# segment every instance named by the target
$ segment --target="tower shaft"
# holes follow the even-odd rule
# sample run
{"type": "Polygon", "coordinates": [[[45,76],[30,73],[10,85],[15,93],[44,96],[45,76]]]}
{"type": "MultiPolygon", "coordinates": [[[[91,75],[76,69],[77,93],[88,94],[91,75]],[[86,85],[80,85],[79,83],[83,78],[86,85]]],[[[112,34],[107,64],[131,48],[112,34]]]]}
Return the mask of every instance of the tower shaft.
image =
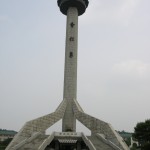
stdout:
{"type": "Polygon", "coordinates": [[[73,112],[72,105],[74,99],[76,99],[77,85],[77,57],[78,39],[78,11],[76,7],[69,7],[68,11],[67,12],[67,16],[66,35],[66,40],[65,57],[65,61],[64,80],[64,94],[63,98],[67,100],[67,106],[63,119],[62,130],[65,131],[75,131],[76,129],[76,120],[73,112]]]}

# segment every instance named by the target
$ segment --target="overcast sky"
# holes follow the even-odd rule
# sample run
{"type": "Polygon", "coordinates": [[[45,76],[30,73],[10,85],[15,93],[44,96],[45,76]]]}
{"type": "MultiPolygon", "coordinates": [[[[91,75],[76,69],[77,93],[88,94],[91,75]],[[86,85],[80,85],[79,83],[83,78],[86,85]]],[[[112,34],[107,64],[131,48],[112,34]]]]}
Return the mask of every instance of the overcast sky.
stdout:
{"type": "MultiPolygon", "coordinates": [[[[136,123],[150,118],[150,28],[150,0],[91,0],[85,14],[79,17],[78,68],[78,84],[77,99],[85,112],[102,120],[111,123],[116,130],[120,130],[133,131],[136,123]]],[[[66,16],[60,13],[56,0],[31,0],[0,0],[0,128],[5,129],[19,130],[23,126],[25,122],[52,112],[55,110],[63,98],[64,59],[65,53],[65,44],[66,16]]]]}

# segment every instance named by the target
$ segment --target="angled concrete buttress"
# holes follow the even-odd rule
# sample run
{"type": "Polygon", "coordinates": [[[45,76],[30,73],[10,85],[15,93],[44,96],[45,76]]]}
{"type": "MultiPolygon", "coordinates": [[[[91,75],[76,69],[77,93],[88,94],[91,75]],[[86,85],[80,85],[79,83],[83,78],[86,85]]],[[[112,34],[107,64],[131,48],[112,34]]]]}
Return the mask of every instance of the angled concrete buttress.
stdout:
{"type": "Polygon", "coordinates": [[[67,16],[66,35],[65,61],[64,80],[64,91],[63,100],[55,112],[36,119],[30,121],[25,124],[5,150],[63,150],[67,149],[72,150],[83,150],[81,149],[88,150],[128,150],[128,147],[118,133],[114,130],[110,124],[89,115],[84,112],[80,106],[76,99],[77,85],[77,59],[78,37],[78,16],[82,15],[85,11],[89,4],[88,0],[58,0],[57,2],[61,12],[67,16]],[[50,135],[45,135],[45,131],[54,124],[62,118],[62,132],[55,132],[50,135]],[[91,136],[87,136],[83,133],[76,132],[76,119],[78,120],[86,127],[91,131],[91,136]]]}

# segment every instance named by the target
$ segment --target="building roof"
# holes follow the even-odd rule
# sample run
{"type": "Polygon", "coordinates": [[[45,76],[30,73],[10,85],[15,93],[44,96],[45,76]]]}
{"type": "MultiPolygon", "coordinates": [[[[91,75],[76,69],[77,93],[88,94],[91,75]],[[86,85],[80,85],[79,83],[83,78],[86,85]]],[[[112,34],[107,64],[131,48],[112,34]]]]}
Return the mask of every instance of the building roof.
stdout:
{"type": "Polygon", "coordinates": [[[123,131],[120,132],[120,131],[117,132],[124,138],[131,138],[133,133],[131,133],[123,131]]]}
{"type": "Polygon", "coordinates": [[[12,130],[0,129],[0,135],[12,135],[12,136],[16,134],[17,132],[12,130]]]}

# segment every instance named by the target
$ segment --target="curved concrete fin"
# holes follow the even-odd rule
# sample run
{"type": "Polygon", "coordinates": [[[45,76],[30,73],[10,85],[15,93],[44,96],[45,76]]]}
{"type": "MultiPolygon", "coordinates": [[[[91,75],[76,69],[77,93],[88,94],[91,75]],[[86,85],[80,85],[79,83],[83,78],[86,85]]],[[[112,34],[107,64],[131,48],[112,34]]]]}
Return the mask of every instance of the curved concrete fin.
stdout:
{"type": "Polygon", "coordinates": [[[110,124],[98,119],[87,114],[81,111],[80,111],[79,107],[80,108],[74,100],[73,106],[73,110],[76,118],[78,120],[91,131],[93,135],[99,133],[104,135],[106,139],[110,141],[119,147],[124,150],[128,150],[128,147],[127,146],[120,135],[116,132],[110,124]]]}
{"type": "Polygon", "coordinates": [[[14,137],[12,141],[8,146],[6,149],[6,150],[10,150],[12,149],[16,150],[13,147],[14,147],[26,139],[30,138],[33,134],[37,132],[44,133],[45,131],[46,130],[58,121],[63,118],[64,113],[66,108],[67,102],[66,104],[66,100],[63,100],[62,102],[56,110],[56,111],[52,113],[38,118],[30,121],[26,123],[25,124],[15,137],[14,137]]]}

